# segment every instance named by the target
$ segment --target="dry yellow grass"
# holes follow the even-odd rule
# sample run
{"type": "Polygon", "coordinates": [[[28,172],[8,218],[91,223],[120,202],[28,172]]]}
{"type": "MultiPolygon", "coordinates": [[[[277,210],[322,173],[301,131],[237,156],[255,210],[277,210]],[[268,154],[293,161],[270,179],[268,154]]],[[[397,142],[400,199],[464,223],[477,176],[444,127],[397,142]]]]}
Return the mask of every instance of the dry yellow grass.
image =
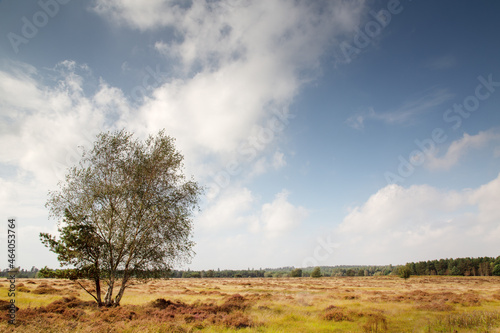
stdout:
{"type": "MultiPolygon", "coordinates": [[[[44,280],[28,279],[18,280],[18,292],[17,303],[19,309],[15,331],[42,332],[197,332],[384,332],[500,332],[500,277],[464,277],[426,276],[422,277],[412,277],[406,281],[396,277],[360,277],[310,278],[194,279],[153,280],[143,284],[137,282],[128,288],[119,309],[99,309],[89,303],[92,299],[70,280],[44,280]]],[[[0,300],[8,301],[6,288],[7,284],[0,281],[0,300]]],[[[4,314],[0,327],[1,331],[13,331],[14,327],[8,325],[4,314]]]]}

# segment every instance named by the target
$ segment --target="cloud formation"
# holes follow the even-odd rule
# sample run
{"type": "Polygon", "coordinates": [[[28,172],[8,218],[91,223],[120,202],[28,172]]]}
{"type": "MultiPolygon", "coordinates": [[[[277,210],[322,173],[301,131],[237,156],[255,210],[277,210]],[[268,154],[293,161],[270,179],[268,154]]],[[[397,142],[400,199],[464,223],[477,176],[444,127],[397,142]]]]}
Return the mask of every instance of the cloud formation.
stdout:
{"type": "Polygon", "coordinates": [[[251,193],[248,188],[240,187],[232,187],[223,192],[220,197],[209,206],[205,208],[197,219],[198,232],[195,231],[195,239],[198,244],[195,250],[197,254],[194,264],[205,269],[230,266],[243,268],[260,266],[264,263],[270,267],[281,265],[285,262],[297,262],[303,253],[296,245],[301,236],[293,232],[302,228],[310,213],[305,207],[293,204],[289,199],[289,192],[284,189],[275,195],[271,201],[262,203],[262,199],[251,193]],[[213,253],[218,253],[214,258],[213,253]]]}
{"type": "Polygon", "coordinates": [[[354,207],[335,230],[335,236],[340,244],[335,257],[337,261],[345,260],[352,264],[368,264],[364,258],[370,258],[370,264],[403,264],[409,261],[436,259],[450,257],[495,256],[500,229],[498,222],[500,218],[500,211],[496,208],[500,199],[500,173],[497,178],[478,188],[459,191],[442,190],[428,185],[416,185],[406,188],[396,185],[389,185],[381,189],[360,206],[354,207]]]}
{"type": "Polygon", "coordinates": [[[262,207],[261,217],[263,229],[269,237],[275,237],[280,236],[298,226],[308,215],[307,211],[303,206],[296,207],[289,203],[287,199],[289,194],[286,190],[284,190],[277,194],[273,202],[265,204],[262,207]]]}
{"type": "Polygon", "coordinates": [[[432,153],[427,155],[425,165],[428,168],[432,170],[448,170],[457,164],[463,156],[473,149],[479,149],[483,148],[491,142],[498,141],[500,140],[500,132],[496,129],[485,131],[481,131],[475,135],[464,134],[462,138],[452,142],[445,153],[441,157],[437,156],[439,152],[437,149],[432,153]]]}
{"type": "Polygon", "coordinates": [[[288,201],[289,191],[283,190],[276,194],[273,201],[259,205],[259,199],[250,192],[249,188],[236,187],[232,187],[223,192],[219,199],[206,207],[200,215],[198,219],[200,226],[204,229],[214,230],[217,229],[226,231],[231,229],[244,227],[247,231],[254,233],[260,233],[266,237],[271,237],[283,236],[290,231],[297,227],[308,217],[308,213],[307,209],[301,206],[296,206],[288,201]]]}
{"type": "MultiPolygon", "coordinates": [[[[248,1],[244,0],[179,2],[172,0],[147,0],[139,2],[126,0],[96,0],[91,6],[92,11],[113,25],[155,34],[151,47],[172,70],[167,77],[155,78],[155,84],[144,88],[145,96],[133,96],[93,75],[92,68],[68,59],[56,64],[50,69],[40,69],[21,63],[9,63],[0,67],[0,104],[2,121],[0,125],[0,167],[10,175],[0,179],[3,183],[0,196],[7,197],[14,186],[26,198],[32,198],[24,213],[45,220],[43,205],[46,199],[46,189],[51,188],[62,178],[67,167],[74,165],[82,154],[78,146],[90,147],[97,132],[124,128],[143,138],[162,129],[175,138],[177,146],[184,155],[188,175],[192,174],[204,184],[230,163],[237,163],[240,171],[220,193],[220,201],[209,201],[206,216],[216,216],[212,220],[233,220],[237,222],[247,216],[257,216],[252,229],[268,230],[272,233],[282,232],[298,223],[304,216],[304,210],[288,203],[286,194],[281,194],[272,202],[259,207],[249,190],[232,193],[230,188],[244,188],[245,177],[253,178],[252,169],[261,173],[286,167],[286,156],[277,146],[274,139],[283,134],[289,118],[288,109],[300,90],[319,75],[321,58],[334,40],[357,27],[365,7],[364,1],[334,2],[248,1]],[[278,112],[281,124],[270,128],[278,112]],[[273,129],[263,140],[263,130],[273,129]],[[280,218],[291,217],[292,212],[298,214],[284,222],[280,218]]],[[[126,63],[125,69],[133,71],[132,63],[126,63]]]]}
{"type": "Polygon", "coordinates": [[[120,90],[112,88],[101,82],[94,94],[86,95],[83,86],[88,69],[84,66],[79,66],[73,62],[65,61],[57,65],[46,73],[54,78],[51,82],[45,83],[36,69],[30,68],[23,64],[14,63],[10,72],[0,70],[0,103],[5,130],[0,135],[0,144],[3,148],[0,153],[0,162],[18,168],[18,176],[26,172],[37,181],[46,185],[52,185],[63,178],[64,170],[78,161],[81,154],[77,147],[81,145],[85,146],[92,142],[95,134],[99,131],[120,127],[120,118],[127,117],[128,107],[120,90]]]}

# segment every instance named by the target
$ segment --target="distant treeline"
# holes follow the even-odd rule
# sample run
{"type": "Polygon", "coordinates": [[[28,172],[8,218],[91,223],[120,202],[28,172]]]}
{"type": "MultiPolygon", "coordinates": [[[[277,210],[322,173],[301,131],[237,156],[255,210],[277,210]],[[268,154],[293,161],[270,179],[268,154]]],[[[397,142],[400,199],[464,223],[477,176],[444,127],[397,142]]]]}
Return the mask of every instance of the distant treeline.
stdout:
{"type": "MultiPolygon", "coordinates": [[[[286,267],[280,268],[270,268],[255,270],[256,269],[238,270],[204,270],[200,271],[182,270],[173,270],[170,275],[173,278],[233,278],[231,277],[240,278],[263,277],[268,278],[291,277],[310,277],[314,267],[302,268],[286,267]]],[[[386,266],[320,266],[322,276],[365,276],[382,275],[397,274],[396,266],[390,265],[386,266]]]]}
{"type": "MultiPolygon", "coordinates": [[[[21,269],[16,274],[16,278],[36,278],[39,270],[35,267],[31,267],[33,268],[31,270],[21,269]]],[[[7,269],[2,270],[4,271],[0,271],[0,277],[8,277],[9,275],[9,270],[7,269]]]]}
{"type": "MultiPolygon", "coordinates": [[[[268,278],[291,277],[310,277],[315,267],[309,267],[304,269],[292,267],[283,267],[279,268],[254,269],[238,270],[203,270],[199,271],[185,270],[173,270],[154,274],[149,272],[141,272],[140,277],[145,278],[155,278],[159,277],[178,278],[254,278],[261,277],[268,278]]],[[[324,266],[320,267],[321,276],[363,276],[382,275],[397,274],[397,266],[387,265],[389,266],[324,266]]],[[[52,269],[44,267],[37,272],[36,278],[70,278],[74,275],[74,271],[70,269],[52,269]]]]}
{"type": "MultiPolygon", "coordinates": [[[[415,262],[410,262],[405,265],[410,271],[410,275],[443,275],[466,276],[500,276],[500,256],[496,258],[490,257],[446,259],[415,262]]],[[[148,278],[157,278],[161,277],[178,278],[252,278],[261,277],[268,278],[291,277],[310,277],[315,267],[302,268],[288,267],[283,267],[279,268],[275,268],[236,270],[203,270],[199,271],[185,270],[174,270],[167,272],[140,272],[137,277],[148,278]]],[[[398,269],[403,266],[395,266],[391,265],[383,266],[345,266],[320,266],[321,276],[373,276],[398,275],[398,269]]],[[[22,276],[18,273],[17,277],[57,278],[68,278],[71,274],[71,270],[52,269],[45,267],[39,270],[29,272],[22,270],[22,276]]],[[[0,272],[0,276],[6,276],[7,272],[0,272]]]]}
{"type": "MultiPolygon", "coordinates": [[[[443,275],[466,276],[500,276],[500,256],[496,258],[490,257],[470,258],[445,259],[406,263],[411,275],[443,275]]],[[[303,268],[283,267],[284,268],[270,269],[224,270],[190,271],[176,270],[171,272],[171,278],[201,278],[205,277],[212,278],[245,277],[310,277],[314,267],[303,268]]],[[[389,266],[320,266],[322,276],[368,276],[397,275],[399,266],[387,265],[389,266]]]]}
{"type": "Polygon", "coordinates": [[[441,260],[424,261],[407,263],[406,266],[410,269],[411,275],[444,275],[467,276],[500,276],[500,256],[496,258],[489,257],[475,258],[439,259],[441,260]]]}

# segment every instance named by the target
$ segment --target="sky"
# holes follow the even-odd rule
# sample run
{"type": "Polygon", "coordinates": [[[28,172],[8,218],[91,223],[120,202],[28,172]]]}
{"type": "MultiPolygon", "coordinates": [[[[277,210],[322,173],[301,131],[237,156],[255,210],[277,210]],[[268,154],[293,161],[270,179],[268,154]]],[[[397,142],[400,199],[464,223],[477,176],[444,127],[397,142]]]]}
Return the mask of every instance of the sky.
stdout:
{"type": "MultiPolygon", "coordinates": [[[[0,214],[5,223],[0,233],[0,248],[6,249],[7,218],[17,219],[18,265],[25,268],[59,267],[56,256],[40,243],[39,232],[57,233],[58,220],[50,219],[46,204],[48,191],[57,189],[66,169],[78,162],[82,147],[91,147],[97,133],[125,129],[141,140],[164,129],[184,156],[185,173],[207,188],[193,217],[194,256],[191,262],[174,268],[195,270],[350,265],[385,265],[444,258],[500,256],[500,86],[499,1],[455,1],[363,0],[344,1],[226,0],[185,1],[177,0],[51,0],[29,1],[1,0],[0,9],[0,214]]],[[[0,265],[8,266],[6,252],[0,265]]]]}

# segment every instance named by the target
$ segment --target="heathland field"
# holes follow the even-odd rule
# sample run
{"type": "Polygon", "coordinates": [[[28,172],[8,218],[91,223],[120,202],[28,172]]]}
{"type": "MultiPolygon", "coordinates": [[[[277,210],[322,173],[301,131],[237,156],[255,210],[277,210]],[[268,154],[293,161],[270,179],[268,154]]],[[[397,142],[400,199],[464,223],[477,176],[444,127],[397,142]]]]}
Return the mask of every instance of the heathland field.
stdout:
{"type": "MultiPolygon", "coordinates": [[[[7,310],[3,311],[0,331],[33,332],[273,332],[500,332],[500,277],[462,277],[434,276],[412,277],[407,280],[391,276],[385,277],[266,278],[194,279],[153,280],[132,285],[125,293],[121,306],[116,308],[97,308],[86,293],[71,281],[54,279],[21,279],[17,281],[17,304],[19,308],[16,326],[7,324],[7,310]]],[[[2,279],[0,286],[2,309],[6,306],[8,281],[2,279]]]]}

